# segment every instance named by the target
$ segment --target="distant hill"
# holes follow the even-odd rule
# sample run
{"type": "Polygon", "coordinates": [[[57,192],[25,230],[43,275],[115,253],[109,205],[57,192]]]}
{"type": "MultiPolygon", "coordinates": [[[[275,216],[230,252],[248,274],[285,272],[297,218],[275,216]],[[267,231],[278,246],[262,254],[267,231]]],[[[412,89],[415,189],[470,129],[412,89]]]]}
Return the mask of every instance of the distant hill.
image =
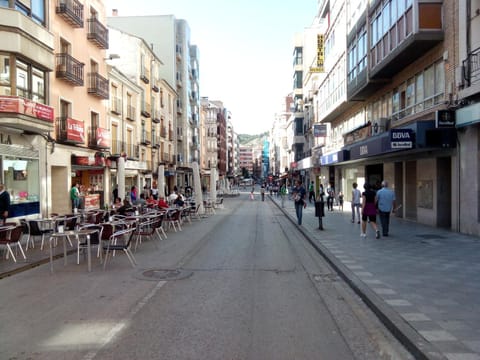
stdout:
{"type": "Polygon", "coordinates": [[[240,145],[249,145],[253,143],[258,143],[262,141],[264,137],[268,135],[268,132],[263,132],[265,133],[255,135],[245,134],[238,134],[238,138],[240,145]]]}

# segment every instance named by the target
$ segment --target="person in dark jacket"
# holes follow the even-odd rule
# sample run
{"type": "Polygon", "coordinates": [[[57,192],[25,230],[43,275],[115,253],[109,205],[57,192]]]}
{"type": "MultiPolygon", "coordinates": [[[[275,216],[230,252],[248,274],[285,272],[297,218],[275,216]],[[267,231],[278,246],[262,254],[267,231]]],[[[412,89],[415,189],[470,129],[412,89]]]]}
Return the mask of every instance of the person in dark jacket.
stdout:
{"type": "Polygon", "coordinates": [[[5,190],[5,188],[4,184],[0,184],[0,225],[4,225],[9,214],[10,201],[10,197],[9,193],[5,190]]]}

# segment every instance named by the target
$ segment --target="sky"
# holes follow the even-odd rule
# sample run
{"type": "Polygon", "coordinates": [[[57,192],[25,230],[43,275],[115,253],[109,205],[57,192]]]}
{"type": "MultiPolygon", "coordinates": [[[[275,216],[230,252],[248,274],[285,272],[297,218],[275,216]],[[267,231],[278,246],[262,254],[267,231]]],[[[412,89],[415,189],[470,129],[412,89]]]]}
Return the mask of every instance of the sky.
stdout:
{"type": "Polygon", "coordinates": [[[111,9],[118,9],[118,16],[139,15],[173,15],[188,22],[191,32],[191,43],[198,46],[199,52],[200,96],[221,101],[231,113],[234,130],[239,134],[257,134],[270,130],[276,113],[282,111],[281,105],[285,97],[293,90],[293,60],[294,36],[312,24],[317,8],[317,0],[300,0],[290,1],[266,0],[105,0],[107,16],[111,16],[111,9]]]}

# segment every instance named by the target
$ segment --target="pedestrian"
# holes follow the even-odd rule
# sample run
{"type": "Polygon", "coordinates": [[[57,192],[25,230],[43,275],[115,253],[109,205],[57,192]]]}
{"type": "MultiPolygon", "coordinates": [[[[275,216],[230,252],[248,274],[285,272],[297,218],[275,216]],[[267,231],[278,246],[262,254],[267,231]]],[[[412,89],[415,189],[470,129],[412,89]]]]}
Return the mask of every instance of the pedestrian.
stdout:
{"type": "Polygon", "coordinates": [[[340,191],[338,195],[338,198],[339,210],[343,212],[344,195],[342,191],[340,191]]]}
{"type": "Polygon", "coordinates": [[[360,223],[360,217],[361,197],[361,193],[356,182],[355,181],[352,185],[353,189],[352,190],[352,199],[351,203],[352,211],[352,223],[355,223],[355,218],[357,218],[357,221],[359,225],[360,223]]]}
{"type": "Polygon", "coordinates": [[[265,199],[265,185],[262,185],[260,190],[261,196],[261,200],[264,201],[265,199]]]}
{"type": "Polygon", "coordinates": [[[335,197],[335,191],[333,186],[330,182],[327,187],[326,194],[327,192],[327,208],[328,210],[333,211],[333,204],[335,197]]]}
{"type": "Polygon", "coordinates": [[[285,183],[284,182],[281,186],[280,191],[281,200],[281,204],[282,208],[284,208],[285,198],[287,194],[287,188],[285,183]]]}
{"type": "Polygon", "coordinates": [[[381,184],[382,188],[377,191],[377,206],[379,214],[382,231],[382,236],[388,236],[389,232],[390,213],[394,213],[395,209],[396,200],[394,191],[388,187],[388,183],[385,179],[381,184]]]}
{"type": "Polygon", "coordinates": [[[79,183],[77,183],[73,185],[70,191],[70,196],[72,207],[72,212],[75,213],[76,209],[78,209],[80,206],[80,198],[79,183]]]}
{"type": "Polygon", "coordinates": [[[137,198],[137,190],[135,185],[131,187],[130,196],[130,203],[132,204],[136,204],[137,198]]]}
{"type": "Polygon", "coordinates": [[[292,190],[295,208],[297,219],[298,225],[302,225],[302,218],[303,208],[306,207],[306,191],[302,184],[301,180],[297,180],[296,182],[296,186],[292,190]]]}
{"type": "Polygon", "coordinates": [[[10,197],[9,193],[5,190],[5,188],[4,184],[0,184],[0,225],[5,225],[7,219],[9,214],[10,201],[10,197]]]}
{"type": "Polygon", "coordinates": [[[118,184],[116,184],[113,190],[112,194],[113,196],[113,200],[115,201],[118,197],[118,184]]]}
{"type": "Polygon", "coordinates": [[[314,181],[311,181],[310,185],[309,183],[309,203],[313,202],[312,201],[312,200],[315,201],[315,196],[314,185],[314,181]]]}
{"type": "Polygon", "coordinates": [[[361,237],[366,238],[366,232],[367,220],[369,221],[372,228],[374,229],[377,239],[380,238],[380,233],[377,227],[376,220],[376,215],[377,211],[376,206],[376,194],[369,183],[365,183],[364,186],[365,191],[362,194],[362,214],[361,237]]]}
{"type": "Polygon", "coordinates": [[[154,200],[158,200],[158,195],[159,193],[158,188],[156,183],[154,183],[151,190],[151,194],[154,200]]]}

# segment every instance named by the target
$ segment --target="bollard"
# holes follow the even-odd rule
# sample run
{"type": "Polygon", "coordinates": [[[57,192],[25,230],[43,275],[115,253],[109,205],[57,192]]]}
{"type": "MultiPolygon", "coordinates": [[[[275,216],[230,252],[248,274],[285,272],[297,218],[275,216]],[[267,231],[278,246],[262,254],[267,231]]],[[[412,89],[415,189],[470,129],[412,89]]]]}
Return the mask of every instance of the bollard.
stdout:
{"type": "Polygon", "coordinates": [[[323,226],[323,222],[322,219],[325,215],[324,214],[324,202],[322,201],[315,201],[315,216],[318,217],[319,221],[319,228],[320,230],[324,230],[323,226]]]}

